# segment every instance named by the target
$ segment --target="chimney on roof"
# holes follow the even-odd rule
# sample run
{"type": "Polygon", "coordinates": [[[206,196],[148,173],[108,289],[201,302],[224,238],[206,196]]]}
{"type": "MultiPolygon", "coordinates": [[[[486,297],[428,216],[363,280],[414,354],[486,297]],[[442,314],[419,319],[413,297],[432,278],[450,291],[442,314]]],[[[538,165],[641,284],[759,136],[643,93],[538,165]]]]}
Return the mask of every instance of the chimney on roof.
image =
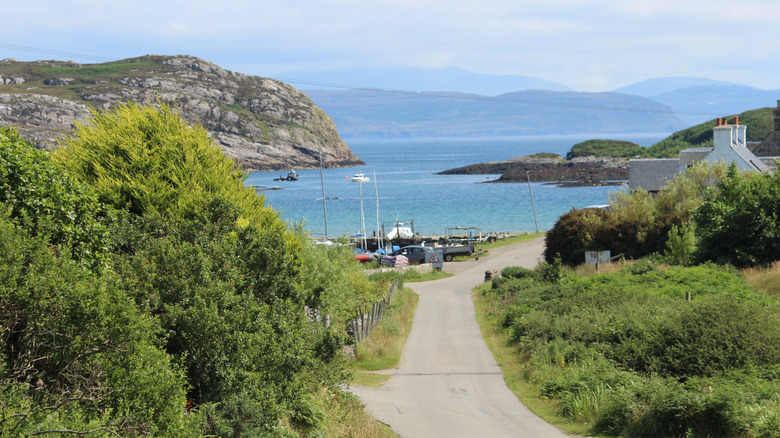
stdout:
{"type": "Polygon", "coordinates": [[[739,116],[735,116],[735,125],[739,125],[739,116]]]}
{"type": "Polygon", "coordinates": [[[722,120],[723,119],[719,118],[717,120],[717,126],[721,126],[722,124],[722,120]]]}

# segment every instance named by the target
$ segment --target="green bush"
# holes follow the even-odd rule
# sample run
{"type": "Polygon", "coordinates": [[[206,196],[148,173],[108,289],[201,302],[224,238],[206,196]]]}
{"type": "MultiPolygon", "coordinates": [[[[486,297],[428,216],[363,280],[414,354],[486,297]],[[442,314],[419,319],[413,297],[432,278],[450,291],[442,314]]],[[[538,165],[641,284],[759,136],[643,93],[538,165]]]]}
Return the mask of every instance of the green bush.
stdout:
{"type": "Polygon", "coordinates": [[[68,430],[81,435],[95,429],[113,435],[134,436],[148,433],[160,436],[181,436],[195,433],[185,415],[185,379],[170,358],[157,346],[156,339],[161,334],[155,321],[139,311],[118,285],[117,278],[109,274],[98,275],[83,269],[72,259],[68,247],[53,247],[45,236],[30,236],[26,230],[16,227],[6,213],[0,217],[0,369],[0,398],[3,408],[0,412],[0,435],[25,436],[68,430]]]}
{"type": "Polygon", "coordinates": [[[693,166],[666,185],[656,197],[641,189],[631,192],[618,192],[612,196],[609,210],[586,209],[572,211],[561,216],[546,237],[545,259],[549,264],[558,254],[565,265],[575,266],[583,263],[585,250],[609,250],[613,256],[622,254],[626,258],[638,258],[665,252],[670,235],[676,236],[675,254],[682,258],[693,251],[692,235],[687,231],[685,240],[680,240],[679,232],[670,234],[674,226],[678,229],[690,221],[692,213],[702,202],[707,188],[724,177],[726,172],[725,166],[721,164],[710,165],[705,162],[693,166]]]}
{"type": "Polygon", "coordinates": [[[98,203],[97,197],[91,189],[66,176],[62,169],[51,161],[48,152],[36,149],[32,144],[20,138],[14,129],[2,127],[0,131],[0,201],[10,208],[10,217],[32,235],[46,236],[49,242],[55,245],[66,244],[72,252],[72,256],[86,266],[96,268],[105,262],[109,236],[101,219],[107,214],[105,207],[98,203]]]}
{"type": "Polygon", "coordinates": [[[286,227],[273,209],[265,207],[263,199],[253,190],[244,186],[246,174],[212,142],[207,131],[201,126],[190,127],[171,107],[158,102],[158,108],[130,103],[117,106],[113,110],[101,113],[94,111],[90,122],[83,124],[77,123],[74,135],[65,140],[64,146],[55,152],[54,159],[79,181],[93,187],[102,202],[138,215],[155,214],[179,217],[199,211],[203,202],[216,197],[225,199],[239,207],[240,215],[255,226],[284,234],[286,227]]]}
{"type": "Polygon", "coordinates": [[[695,211],[693,216],[699,238],[699,244],[696,258],[701,261],[706,260],[732,264],[739,267],[754,266],[767,266],[780,259],[780,208],[780,174],[742,174],[733,164],[729,169],[727,178],[719,183],[716,190],[709,190],[702,205],[695,211]]]}
{"type": "Polygon", "coordinates": [[[538,278],[539,274],[537,271],[521,267],[515,266],[509,266],[502,269],[501,274],[502,277],[513,278],[517,279],[524,278],[538,278]]]}

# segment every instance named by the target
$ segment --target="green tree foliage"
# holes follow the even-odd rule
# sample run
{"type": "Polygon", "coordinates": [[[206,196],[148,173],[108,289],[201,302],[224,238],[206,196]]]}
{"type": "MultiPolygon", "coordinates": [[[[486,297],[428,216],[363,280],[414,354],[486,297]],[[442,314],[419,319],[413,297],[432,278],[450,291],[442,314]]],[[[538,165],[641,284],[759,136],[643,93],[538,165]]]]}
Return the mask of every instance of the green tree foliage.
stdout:
{"type": "MultiPolygon", "coordinates": [[[[135,436],[150,434],[161,436],[184,436],[195,432],[185,416],[185,380],[166,354],[156,346],[158,327],[149,316],[140,312],[116,284],[116,278],[109,274],[99,276],[82,268],[72,259],[67,246],[53,246],[48,235],[32,235],[9,218],[9,208],[0,217],[0,406],[0,435],[21,436],[56,433],[135,436]]],[[[57,228],[50,222],[47,229],[57,228]]]]}
{"type": "Polygon", "coordinates": [[[680,227],[690,220],[692,213],[703,201],[703,197],[707,189],[725,177],[726,167],[723,163],[712,164],[700,162],[678,175],[663,187],[656,198],[642,189],[632,192],[621,191],[612,196],[609,210],[574,210],[561,216],[546,236],[545,260],[551,262],[559,253],[563,264],[574,266],[584,262],[584,252],[590,250],[610,250],[613,255],[623,254],[627,258],[638,258],[654,253],[664,253],[667,249],[666,243],[673,227],[680,227]]]}
{"type": "Polygon", "coordinates": [[[644,153],[644,148],[635,143],[617,140],[588,140],[583,142],[578,143],[573,146],[566,156],[569,160],[576,157],[589,156],[625,158],[633,158],[644,153]]]}
{"type": "Polygon", "coordinates": [[[53,245],[67,244],[74,258],[87,266],[96,267],[104,261],[109,239],[106,228],[100,220],[105,210],[89,187],[77,183],[66,175],[61,168],[50,160],[48,152],[36,149],[32,144],[20,138],[12,128],[2,127],[0,131],[0,201],[10,208],[10,218],[33,235],[44,235],[53,245]]]}
{"type": "Polygon", "coordinates": [[[282,232],[286,229],[274,210],[264,207],[264,201],[252,190],[243,186],[246,175],[213,143],[205,129],[200,126],[191,127],[169,106],[158,102],[159,108],[131,103],[117,106],[111,111],[100,113],[94,111],[89,123],[77,124],[74,133],[54,155],[54,159],[78,180],[93,187],[102,202],[139,215],[156,213],[162,215],[170,213],[178,217],[198,210],[203,202],[216,196],[225,198],[239,206],[243,217],[257,226],[282,232]]]}
{"type": "Polygon", "coordinates": [[[331,315],[336,323],[340,323],[352,318],[356,310],[368,303],[372,303],[380,299],[383,292],[381,288],[377,287],[377,283],[382,283],[378,278],[374,281],[369,281],[362,267],[355,261],[352,246],[348,245],[307,245],[303,253],[302,274],[303,286],[310,294],[309,305],[319,309],[323,313],[331,315]]]}
{"type": "Polygon", "coordinates": [[[245,176],[211,141],[202,126],[189,127],[165,104],[159,109],[128,104],[104,114],[95,113],[93,122],[79,126],[76,135],[55,156],[71,174],[95,187],[101,199],[121,210],[110,233],[114,236],[111,264],[119,285],[161,328],[159,343],[183,369],[188,385],[187,399],[196,409],[204,433],[220,436],[257,436],[290,434],[286,421],[299,431],[316,430],[323,416],[310,394],[335,389],[347,380],[339,349],[346,339],[305,318],[304,305],[338,311],[370,296],[374,290],[346,253],[320,252],[310,247],[302,231],[290,230],[253,190],[243,186],[245,176]]]}
{"type": "Polygon", "coordinates": [[[707,192],[703,204],[693,213],[699,239],[697,258],[701,260],[708,260],[732,264],[739,267],[752,266],[766,266],[780,259],[780,174],[740,173],[733,164],[729,169],[728,176],[717,185],[717,190],[712,189],[707,192]]]}
{"type": "Polygon", "coordinates": [[[679,227],[673,225],[670,230],[666,244],[670,258],[673,263],[685,266],[689,265],[692,259],[692,255],[696,247],[692,222],[685,222],[679,227]]]}
{"type": "Polygon", "coordinates": [[[573,266],[584,263],[585,251],[602,249],[608,249],[610,244],[602,240],[602,228],[609,215],[606,210],[598,209],[584,209],[582,210],[573,210],[562,215],[556,222],[552,229],[548,231],[545,237],[545,250],[544,255],[547,263],[552,263],[556,257],[560,258],[563,264],[573,266]]]}

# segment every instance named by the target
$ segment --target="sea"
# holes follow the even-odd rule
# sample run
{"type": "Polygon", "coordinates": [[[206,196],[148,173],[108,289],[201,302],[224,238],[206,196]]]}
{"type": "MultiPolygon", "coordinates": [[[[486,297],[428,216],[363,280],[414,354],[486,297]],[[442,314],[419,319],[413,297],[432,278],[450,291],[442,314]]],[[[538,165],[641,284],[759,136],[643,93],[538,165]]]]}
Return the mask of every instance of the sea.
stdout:
{"type": "Polygon", "coordinates": [[[256,171],[249,174],[245,184],[256,188],[270,206],[280,212],[280,217],[292,226],[301,226],[313,237],[335,237],[360,235],[363,229],[369,237],[398,221],[412,223],[415,232],[425,236],[442,235],[451,227],[478,227],[485,233],[517,233],[549,230],[561,215],[575,208],[607,204],[611,193],[620,190],[626,190],[626,186],[564,187],[550,183],[488,183],[501,175],[437,175],[442,171],[471,164],[502,160],[542,152],[550,152],[565,156],[574,144],[591,138],[619,139],[649,146],[667,137],[671,133],[647,133],[641,134],[598,135],[574,135],[470,138],[391,139],[375,140],[361,139],[345,140],[353,152],[367,164],[357,167],[335,168],[315,169],[295,169],[299,175],[299,181],[274,181],[281,176],[286,177],[288,171],[256,171]],[[349,179],[356,173],[362,173],[371,180],[360,184],[349,179]]]}

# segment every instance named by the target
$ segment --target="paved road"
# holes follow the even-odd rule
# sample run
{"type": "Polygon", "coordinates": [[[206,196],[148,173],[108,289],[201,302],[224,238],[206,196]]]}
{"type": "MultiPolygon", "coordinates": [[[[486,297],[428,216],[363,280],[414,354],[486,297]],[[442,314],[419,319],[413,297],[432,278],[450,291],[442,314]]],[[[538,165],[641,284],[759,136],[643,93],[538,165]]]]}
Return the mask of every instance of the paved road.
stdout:
{"type": "Polygon", "coordinates": [[[543,249],[543,239],[539,239],[493,250],[490,255],[474,261],[445,263],[445,271],[456,274],[452,277],[431,282],[406,284],[420,296],[409,339],[404,347],[400,366],[391,372],[391,379],[381,388],[370,388],[353,385],[351,391],[360,397],[374,417],[387,424],[402,437],[567,437],[564,433],[537,417],[527,409],[505,385],[500,368],[493,358],[483,339],[475,317],[475,311],[470,293],[471,289],[483,282],[485,270],[500,269],[509,265],[532,267],[539,263],[543,249]]]}

